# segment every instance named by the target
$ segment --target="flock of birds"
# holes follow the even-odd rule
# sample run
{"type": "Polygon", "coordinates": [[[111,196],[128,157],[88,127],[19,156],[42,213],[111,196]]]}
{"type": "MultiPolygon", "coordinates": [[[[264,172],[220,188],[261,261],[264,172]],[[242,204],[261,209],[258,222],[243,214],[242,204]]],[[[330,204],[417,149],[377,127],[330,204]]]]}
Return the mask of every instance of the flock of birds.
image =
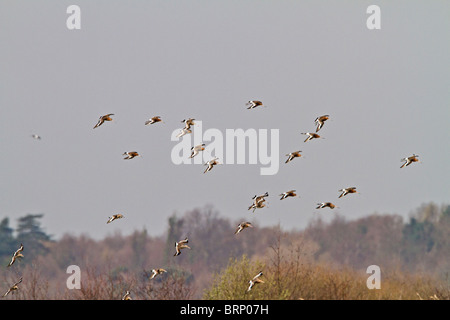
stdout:
{"type": "MultiPolygon", "coordinates": [[[[315,120],[316,127],[315,132],[307,132],[301,133],[307,136],[304,141],[305,143],[311,140],[322,138],[318,133],[323,127],[325,123],[331,117],[328,115],[317,116],[315,120]]],[[[247,209],[254,211],[265,207],[266,198],[270,195],[266,192],[261,195],[256,195],[252,198],[253,202],[247,209]]],[[[195,124],[195,119],[189,118],[181,121],[184,125],[177,137],[179,138],[185,135],[192,133],[192,128],[195,124]]],[[[174,256],[179,256],[183,249],[192,249],[188,246],[189,241],[187,237],[186,238],[175,242],[175,251],[174,256]]],[[[264,282],[261,278],[264,272],[260,271],[258,274],[248,281],[247,292],[252,290],[255,285],[264,282]]],[[[399,168],[403,168],[415,162],[419,162],[418,155],[414,154],[411,156],[400,159],[403,164],[399,168]]],[[[7,267],[11,267],[16,260],[24,257],[22,253],[24,248],[22,243],[19,248],[13,254],[10,262],[7,267]]],[[[115,114],[111,113],[100,117],[93,129],[98,128],[106,122],[113,121],[112,116],[115,114]]],[[[349,194],[358,193],[355,186],[339,189],[340,194],[338,198],[341,198],[349,194]]],[[[205,149],[205,144],[200,144],[192,147],[189,158],[193,158],[205,149]]],[[[246,103],[247,109],[253,109],[259,107],[268,107],[260,101],[256,100],[251,100],[246,103]]],[[[285,155],[287,156],[286,164],[292,161],[296,158],[302,157],[302,150],[297,150],[285,155]]],[[[206,173],[212,170],[214,166],[220,164],[217,157],[204,163],[207,167],[203,173],[206,173]]],[[[253,228],[253,225],[247,221],[239,223],[234,233],[238,234],[247,228],[253,228]]],[[[19,289],[19,284],[23,281],[22,276],[17,282],[13,284],[3,296],[3,298],[19,289]]],[[[289,197],[300,197],[296,194],[296,190],[290,190],[279,194],[281,201],[289,197]]],[[[130,160],[136,157],[143,157],[136,151],[123,152],[124,160],[130,160]]],[[[328,207],[329,209],[340,208],[331,202],[323,202],[317,204],[316,210],[328,207]]],[[[153,272],[149,279],[153,279],[157,276],[167,272],[164,268],[156,268],[151,270],[153,272]]],[[[155,116],[145,121],[144,125],[151,125],[159,122],[163,122],[160,116],[155,116]]],[[[124,218],[123,214],[114,214],[108,218],[107,223],[108,224],[116,220],[124,218]]],[[[131,300],[130,291],[126,291],[124,295],[121,300],[131,300]]],[[[33,139],[41,140],[40,135],[32,134],[33,139]]]]}

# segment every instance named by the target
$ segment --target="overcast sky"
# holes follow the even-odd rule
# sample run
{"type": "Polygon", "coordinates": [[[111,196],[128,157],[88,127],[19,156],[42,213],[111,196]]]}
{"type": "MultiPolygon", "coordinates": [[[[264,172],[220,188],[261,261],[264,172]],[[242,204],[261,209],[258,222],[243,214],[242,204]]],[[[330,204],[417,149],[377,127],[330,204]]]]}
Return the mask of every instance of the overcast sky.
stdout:
{"type": "MultiPolygon", "coordinates": [[[[376,212],[398,214],[406,217],[423,202],[450,203],[450,129],[450,36],[450,1],[163,1],[0,1],[0,218],[9,217],[13,227],[19,218],[29,213],[43,213],[42,226],[57,239],[66,233],[100,238],[118,231],[127,234],[145,227],[151,235],[160,235],[167,229],[167,218],[174,213],[180,216],[186,211],[211,205],[223,216],[233,221],[244,219],[263,226],[279,224],[287,230],[304,228],[313,217],[321,216],[328,222],[336,212],[353,220],[376,212]],[[170,140],[172,133],[183,126],[181,120],[190,117],[201,120],[203,132],[210,128],[225,133],[226,129],[279,129],[279,172],[273,175],[260,175],[261,164],[224,164],[205,174],[203,165],[174,165],[170,154],[178,142],[170,140]],[[304,142],[303,132],[314,131],[314,118],[325,113],[331,116],[319,133],[325,138],[304,142]],[[73,3],[81,7],[81,30],[68,30],[66,8],[73,3]],[[368,30],[366,8],[373,3],[381,7],[381,30],[368,30]],[[253,196],[268,191],[268,206],[253,213],[247,210],[253,196]],[[401,158],[417,153],[423,163],[401,168],[401,158]],[[361,192],[338,199],[340,188],[354,186],[361,192]],[[245,102],[255,99],[263,101],[268,107],[246,110],[245,102]],[[93,130],[99,116],[114,112],[113,120],[93,130]],[[285,154],[302,149],[304,157],[285,164],[285,154]],[[341,208],[315,210],[316,203],[330,200],[341,208]],[[294,188],[301,197],[279,200],[278,194],[294,188]],[[125,162],[121,153],[135,150],[143,156],[125,162]],[[144,122],[157,114],[166,122],[145,127],[144,122]],[[107,225],[108,216],[121,212],[126,218],[107,225]],[[41,140],[32,139],[31,134],[41,135],[41,140]]],[[[191,140],[199,128],[194,126],[193,134],[183,137],[191,140]]]]}

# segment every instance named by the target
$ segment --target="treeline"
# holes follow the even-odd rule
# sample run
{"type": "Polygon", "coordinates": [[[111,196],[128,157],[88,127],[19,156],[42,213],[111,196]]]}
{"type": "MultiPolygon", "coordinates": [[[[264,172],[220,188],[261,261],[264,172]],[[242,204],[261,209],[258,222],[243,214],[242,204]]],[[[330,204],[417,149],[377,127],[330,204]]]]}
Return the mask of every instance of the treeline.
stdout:
{"type": "Polygon", "coordinates": [[[322,259],[359,269],[369,265],[376,264],[388,269],[399,269],[410,272],[439,276],[443,276],[450,271],[450,205],[439,206],[433,203],[428,203],[421,206],[413,212],[406,223],[397,215],[383,215],[375,214],[353,221],[347,221],[343,216],[338,216],[328,225],[319,220],[312,222],[304,232],[305,236],[318,244],[318,249],[314,256],[318,259],[322,259]]]}
{"type": "Polygon", "coordinates": [[[9,217],[0,220],[0,295],[22,276],[23,280],[17,293],[4,299],[120,299],[128,289],[133,299],[381,299],[411,299],[436,295],[442,299],[449,299],[450,241],[450,206],[427,203],[416,209],[406,222],[401,216],[376,214],[350,221],[337,214],[329,224],[319,219],[312,221],[306,229],[301,231],[282,231],[279,226],[261,227],[249,217],[234,221],[222,216],[211,207],[190,210],[181,216],[172,215],[167,222],[167,230],[161,236],[149,236],[144,228],[124,237],[120,232],[96,241],[87,236],[75,236],[67,234],[56,240],[44,232],[40,223],[43,214],[30,214],[19,218],[16,230],[9,226],[9,217]],[[383,289],[375,292],[366,288],[366,268],[370,265],[379,265],[383,275],[383,289]],[[81,271],[81,289],[68,290],[66,284],[69,275],[66,271],[69,265],[78,265],[81,271]],[[265,283],[246,294],[248,282],[260,269],[264,269],[265,283]],[[174,257],[174,242],[189,237],[190,250],[184,249],[181,255],[174,257]],[[20,243],[24,244],[24,258],[18,259],[10,268],[6,267],[20,243]],[[244,220],[250,220],[254,227],[234,235],[237,225],[244,220]],[[151,272],[155,268],[164,268],[167,272],[150,280],[151,272]]]}

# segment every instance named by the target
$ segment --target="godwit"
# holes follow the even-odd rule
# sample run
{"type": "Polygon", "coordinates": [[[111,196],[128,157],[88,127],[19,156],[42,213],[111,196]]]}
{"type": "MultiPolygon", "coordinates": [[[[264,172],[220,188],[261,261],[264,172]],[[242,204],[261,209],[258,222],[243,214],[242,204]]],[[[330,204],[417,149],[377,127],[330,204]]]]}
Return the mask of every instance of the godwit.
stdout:
{"type": "Polygon", "coordinates": [[[94,127],[94,129],[98,127],[104,123],[106,121],[113,121],[113,120],[110,116],[114,115],[115,114],[109,114],[101,116],[100,117],[97,124],[94,127]]]}
{"type": "Polygon", "coordinates": [[[350,193],[357,193],[356,187],[348,187],[350,188],[346,188],[338,190],[338,191],[342,193],[340,195],[339,198],[340,198],[350,193]]]}
{"type": "Polygon", "coordinates": [[[249,228],[253,228],[252,224],[249,222],[243,222],[238,225],[236,230],[234,234],[238,234],[239,233],[246,228],[251,227],[249,228]]]}
{"type": "Polygon", "coordinates": [[[253,212],[255,212],[255,210],[259,208],[263,208],[267,205],[264,204],[265,200],[264,198],[263,200],[262,200],[258,202],[254,202],[248,209],[248,210],[253,209],[253,212]]]}
{"type": "Polygon", "coordinates": [[[301,133],[308,136],[305,140],[304,142],[306,142],[313,139],[318,138],[320,138],[325,139],[323,138],[319,135],[317,133],[313,133],[308,132],[304,133],[301,133]]]}
{"type": "Polygon", "coordinates": [[[251,109],[255,108],[259,106],[264,106],[262,102],[257,100],[251,100],[246,103],[247,109],[251,109]]]}
{"type": "Polygon", "coordinates": [[[132,152],[124,152],[123,155],[127,157],[124,158],[124,160],[136,158],[134,157],[142,157],[139,153],[135,151],[130,151],[132,152]]]}
{"type": "Polygon", "coordinates": [[[417,158],[420,156],[413,154],[412,156],[401,159],[401,161],[405,161],[405,163],[399,168],[402,168],[406,166],[408,166],[412,163],[414,162],[418,162],[420,163],[419,159],[417,158]]]}
{"type": "Polygon", "coordinates": [[[192,133],[192,131],[188,128],[184,128],[182,129],[181,129],[179,134],[176,137],[178,138],[190,133],[192,133]]]}
{"type": "Polygon", "coordinates": [[[253,287],[255,285],[259,283],[264,283],[264,281],[259,278],[263,275],[263,273],[262,271],[260,272],[254,277],[249,282],[249,286],[247,290],[247,292],[251,290],[253,287]]]}
{"type": "Polygon", "coordinates": [[[107,222],[107,224],[108,224],[117,219],[120,219],[124,217],[122,214],[115,214],[111,216],[107,222]]]}
{"type": "Polygon", "coordinates": [[[185,119],[180,122],[185,123],[185,127],[183,128],[187,129],[190,129],[191,126],[195,125],[194,120],[196,119],[190,118],[189,119],[185,119]]]}
{"type": "Polygon", "coordinates": [[[191,154],[189,158],[193,158],[195,156],[201,151],[205,150],[205,144],[200,144],[202,145],[198,145],[191,148],[191,154]]]}
{"type": "Polygon", "coordinates": [[[174,256],[177,256],[181,254],[181,250],[185,248],[192,249],[187,245],[188,241],[188,239],[187,237],[183,240],[181,240],[175,243],[176,253],[175,252],[174,256]]]}
{"type": "Polygon", "coordinates": [[[8,291],[2,296],[5,297],[10,293],[14,294],[16,290],[20,289],[18,287],[18,286],[22,281],[22,277],[21,277],[18,282],[17,282],[12,286],[8,289],[8,291]]]}
{"type": "Polygon", "coordinates": [[[329,115],[324,115],[319,117],[318,116],[315,120],[316,125],[317,123],[316,132],[318,132],[323,126],[325,121],[329,119],[329,115]]]}
{"type": "Polygon", "coordinates": [[[266,200],[264,198],[269,196],[268,192],[266,192],[262,195],[258,195],[260,196],[255,195],[252,199],[256,201],[254,202],[258,202],[262,200],[266,200]]]}
{"type": "Polygon", "coordinates": [[[152,269],[152,276],[149,278],[152,279],[154,278],[158,275],[160,275],[168,271],[164,270],[166,269],[159,268],[157,269],[152,269]]]}
{"type": "Polygon", "coordinates": [[[267,191],[265,194],[257,196],[256,194],[252,199],[254,200],[254,201],[252,205],[248,208],[248,210],[253,209],[253,211],[254,213],[257,208],[261,208],[265,207],[265,204],[262,202],[265,202],[265,197],[267,197],[269,195],[267,191]]]}
{"type": "Polygon", "coordinates": [[[20,252],[22,252],[24,248],[23,244],[21,244],[19,248],[19,249],[16,250],[13,255],[10,262],[7,267],[10,267],[13,263],[14,265],[15,260],[18,258],[22,258],[24,257],[22,253],[20,252]]]}
{"type": "Polygon", "coordinates": [[[157,123],[155,122],[162,122],[162,120],[160,116],[156,116],[151,118],[145,122],[145,125],[157,123]]]}
{"type": "Polygon", "coordinates": [[[296,151],[292,152],[288,154],[285,155],[289,157],[288,158],[285,163],[287,163],[291,161],[295,158],[297,157],[301,157],[302,155],[299,153],[303,151],[296,151]]]}
{"type": "Polygon", "coordinates": [[[122,298],[122,300],[132,300],[132,298],[130,296],[130,291],[127,290],[125,294],[122,298]]]}
{"type": "Polygon", "coordinates": [[[329,202],[321,202],[323,203],[318,203],[316,209],[320,209],[323,208],[328,207],[332,209],[334,209],[336,207],[333,203],[329,202]]]}
{"type": "Polygon", "coordinates": [[[299,196],[294,192],[297,190],[292,190],[285,192],[279,195],[280,196],[281,196],[280,200],[282,200],[288,197],[294,197],[299,196]]]}
{"type": "Polygon", "coordinates": [[[218,160],[218,158],[215,158],[211,160],[204,164],[208,166],[207,167],[204,172],[205,173],[211,170],[212,170],[212,169],[214,165],[218,165],[220,163],[216,160],[218,160]]]}

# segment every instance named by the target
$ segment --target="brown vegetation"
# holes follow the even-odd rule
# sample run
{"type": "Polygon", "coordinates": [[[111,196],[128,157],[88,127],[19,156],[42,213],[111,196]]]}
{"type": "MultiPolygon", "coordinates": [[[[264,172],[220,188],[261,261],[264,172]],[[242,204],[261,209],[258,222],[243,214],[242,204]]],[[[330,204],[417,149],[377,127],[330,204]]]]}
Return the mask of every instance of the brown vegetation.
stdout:
{"type": "Polygon", "coordinates": [[[15,239],[6,218],[0,222],[0,261],[5,267],[0,267],[0,289],[5,291],[22,276],[23,280],[15,294],[9,295],[3,299],[121,299],[128,290],[132,299],[329,299],[427,299],[431,297],[450,300],[448,271],[450,267],[450,207],[426,204],[416,210],[406,224],[400,216],[374,214],[351,222],[338,215],[329,224],[317,219],[302,231],[283,231],[278,227],[261,227],[253,221],[253,227],[235,235],[235,228],[243,220],[231,221],[221,216],[210,207],[192,210],[180,217],[173,215],[168,220],[168,228],[164,235],[152,237],[144,229],[125,236],[119,233],[95,241],[87,236],[64,235],[60,240],[52,240],[40,228],[38,221],[40,215],[27,216],[21,219],[28,227],[20,229],[15,239]],[[382,290],[369,290],[366,285],[367,275],[366,270],[369,265],[380,265],[382,273],[382,290]],[[78,265],[81,271],[81,289],[67,289],[66,282],[70,275],[66,271],[69,265],[78,265]],[[18,243],[25,243],[24,257],[7,269],[7,264],[18,243]],[[174,258],[174,242],[187,237],[191,249],[174,258]],[[248,280],[264,269],[263,282],[247,292],[248,280]],[[164,268],[168,272],[150,280],[152,268],[164,268]]]}

